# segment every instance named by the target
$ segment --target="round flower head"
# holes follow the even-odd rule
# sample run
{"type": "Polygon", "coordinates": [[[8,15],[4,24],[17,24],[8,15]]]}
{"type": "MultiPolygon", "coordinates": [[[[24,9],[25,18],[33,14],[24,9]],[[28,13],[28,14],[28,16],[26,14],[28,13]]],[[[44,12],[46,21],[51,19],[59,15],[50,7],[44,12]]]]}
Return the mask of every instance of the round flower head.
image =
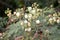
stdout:
{"type": "Polygon", "coordinates": [[[11,17],[11,13],[9,13],[6,15],[10,18],[11,17]]]}
{"type": "Polygon", "coordinates": [[[40,4],[37,4],[37,8],[39,5],[40,4]]]}
{"type": "Polygon", "coordinates": [[[60,23],[60,20],[58,19],[57,18],[57,23],[60,23]]]}
{"type": "Polygon", "coordinates": [[[56,17],[53,17],[53,20],[56,21],[56,17]]]}
{"type": "Polygon", "coordinates": [[[29,33],[31,30],[31,28],[28,28],[29,33]]]}
{"type": "Polygon", "coordinates": [[[39,10],[41,9],[37,9],[37,12],[41,11],[39,10]]]}
{"type": "Polygon", "coordinates": [[[28,7],[28,11],[31,11],[32,9],[32,7],[28,7]]]}
{"type": "Polygon", "coordinates": [[[50,7],[53,7],[53,5],[50,5],[50,7]]]}
{"type": "Polygon", "coordinates": [[[28,26],[31,26],[31,24],[32,23],[28,22],[28,26]]]}
{"type": "Polygon", "coordinates": [[[30,12],[33,14],[37,13],[36,12],[34,9],[30,12]]]}
{"type": "Polygon", "coordinates": [[[29,16],[30,19],[32,16],[32,14],[27,15],[29,16]]]}
{"type": "Polygon", "coordinates": [[[20,24],[23,25],[24,24],[22,20],[20,24]]]}
{"type": "Polygon", "coordinates": [[[49,21],[50,24],[54,23],[53,22],[53,18],[50,18],[49,21]]]}
{"type": "Polygon", "coordinates": [[[14,12],[14,15],[16,15],[16,12],[14,12]]]}
{"type": "Polygon", "coordinates": [[[25,9],[22,8],[19,10],[23,11],[25,9]]]}
{"type": "Polygon", "coordinates": [[[24,20],[24,23],[28,23],[28,21],[26,20],[24,20]]]}
{"type": "Polygon", "coordinates": [[[38,4],[35,2],[34,5],[35,6],[38,4]]]}
{"type": "Polygon", "coordinates": [[[31,28],[26,28],[25,31],[30,32],[31,30],[31,28]]]}
{"type": "Polygon", "coordinates": [[[52,17],[51,13],[50,15],[49,13],[48,17],[52,17]]]}
{"type": "Polygon", "coordinates": [[[20,12],[17,12],[16,15],[18,18],[20,16],[20,12]]]}
{"type": "Polygon", "coordinates": [[[44,31],[47,33],[49,33],[49,30],[44,31]]]}
{"type": "Polygon", "coordinates": [[[39,24],[40,22],[40,20],[36,20],[36,24],[39,24]]]}
{"type": "Polygon", "coordinates": [[[28,15],[26,14],[23,16],[26,18],[28,18],[28,15]]]}
{"type": "Polygon", "coordinates": [[[57,16],[56,12],[54,15],[53,13],[53,16],[57,16]]]}
{"type": "Polygon", "coordinates": [[[52,21],[53,19],[54,18],[50,18],[49,21],[52,21]]]}

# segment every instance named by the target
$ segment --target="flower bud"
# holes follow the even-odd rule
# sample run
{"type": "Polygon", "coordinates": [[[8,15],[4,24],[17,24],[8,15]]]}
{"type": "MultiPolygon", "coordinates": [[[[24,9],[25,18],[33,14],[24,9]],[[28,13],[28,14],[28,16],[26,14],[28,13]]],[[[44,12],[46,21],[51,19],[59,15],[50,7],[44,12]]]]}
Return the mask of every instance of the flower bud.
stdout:
{"type": "Polygon", "coordinates": [[[60,20],[58,19],[57,18],[57,23],[60,23],[60,20]]]}
{"type": "Polygon", "coordinates": [[[18,13],[17,11],[16,16],[19,17],[20,15],[19,11],[18,13]]]}
{"type": "Polygon", "coordinates": [[[23,25],[24,24],[22,20],[20,24],[23,25]]]}
{"type": "Polygon", "coordinates": [[[26,28],[25,31],[30,32],[31,30],[31,28],[26,28]]]}
{"type": "Polygon", "coordinates": [[[32,7],[28,7],[28,11],[31,11],[32,9],[32,7]]]}
{"type": "Polygon", "coordinates": [[[40,22],[40,20],[36,20],[36,24],[39,24],[40,22]]]}
{"type": "Polygon", "coordinates": [[[28,18],[28,15],[26,14],[23,16],[26,18],[28,18]]]}
{"type": "Polygon", "coordinates": [[[28,23],[28,21],[26,20],[24,20],[24,23],[28,23]]]}

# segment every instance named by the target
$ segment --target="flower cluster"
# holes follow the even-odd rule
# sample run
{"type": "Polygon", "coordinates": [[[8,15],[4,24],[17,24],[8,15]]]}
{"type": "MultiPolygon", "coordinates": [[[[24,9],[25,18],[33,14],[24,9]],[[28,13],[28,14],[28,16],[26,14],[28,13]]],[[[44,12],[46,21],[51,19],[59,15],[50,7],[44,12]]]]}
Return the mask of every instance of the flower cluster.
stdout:
{"type": "MultiPolygon", "coordinates": [[[[18,20],[20,22],[20,26],[24,29],[25,32],[30,33],[31,32],[33,27],[36,27],[33,29],[36,29],[36,31],[41,27],[45,26],[45,24],[48,24],[46,23],[51,24],[56,24],[54,23],[60,24],[60,13],[56,14],[58,13],[56,13],[45,15],[44,13],[44,9],[41,9],[37,7],[40,6],[36,3],[34,3],[33,2],[32,7],[26,7],[26,9],[22,8],[19,8],[14,11],[12,15],[11,10],[9,10],[9,7],[5,12],[10,19],[10,21],[13,21],[11,22],[18,20]],[[38,25],[39,27],[37,27],[38,25]],[[42,26],[42,25],[43,25],[44,26],[42,26]]],[[[35,33],[35,34],[33,39],[39,35],[37,34],[42,34],[39,36],[43,37],[41,35],[43,34],[42,31],[38,30],[40,31],[35,33]]],[[[50,31],[49,30],[45,30],[46,35],[49,34],[50,31]]],[[[17,40],[20,38],[18,37],[19,38],[15,40],[17,40]]],[[[47,11],[48,11],[48,10],[47,9],[47,11]]],[[[45,12],[46,12],[46,11],[45,10],[45,12]]]]}
{"type": "Polygon", "coordinates": [[[60,22],[59,12],[58,14],[56,13],[53,14],[49,14],[48,17],[48,22],[51,24],[55,24],[55,23],[59,24],[60,22]]]}
{"type": "MultiPolygon", "coordinates": [[[[34,3],[33,2],[32,7],[27,7],[25,12],[24,9],[25,8],[19,8],[14,11],[12,15],[11,10],[10,11],[8,7],[7,10],[4,12],[6,13],[8,17],[12,19],[11,21],[16,21],[14,20],[18,19],[22,22],[19,24],[22,26],[24,26],[26,23],[29,28],[31,25],[31,21],[34,20],[35,20],[36,25],[37,24],[41,23],[39,22],[41,21],[36,19],[40,16],[41,11],[42,10],[37,7],[40,6],[36,3],[34,3]],[[27,14],[27,12],[28,12],[28,13],[27,14]],[[21,20],[22,20],[23,21],[21,21],[21,20]]],[[[27,31],[29,29],[28,27],[27,31]]],[[[25,30],[26,32],[26,29],[25,30]]]]}

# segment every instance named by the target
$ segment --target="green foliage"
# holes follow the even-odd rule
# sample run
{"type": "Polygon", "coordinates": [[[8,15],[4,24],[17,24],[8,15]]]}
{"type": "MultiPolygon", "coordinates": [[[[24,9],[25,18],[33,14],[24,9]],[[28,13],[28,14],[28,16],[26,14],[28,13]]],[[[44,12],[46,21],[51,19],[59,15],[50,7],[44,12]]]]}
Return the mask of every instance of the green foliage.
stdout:
{"type": "Polygon", "coordinates": [[[13,38],[17,37],[17,36],[25,34],[24,33],[24,29],[21,27],[20,22],[20,21],[16,23],[13,23],[13,24],[9,26],[9,30],[7,30],[5,36],[4,35],[4,40],[9,40],[7,39],[13,40],[13,38]]]}
{"type": "MultiPolygon", "coordinates": [[[[49,15],[46,14],[50,14],[55,12],[56,11],[52,8],[44,8],[42,13],[37,19],[38,19],[42,22],[42,26],[35,25],[37,24],[35,22],[36,18],[35,20],[32,20],[31,25],[32,30],[31,31],[31,35],[29,37],[28,35],[27,31],[26,33],[24,29],[25,27],[26,26],[22,26],[20,25],[21,21],[20,20],[17,22],[10,25],[9,24],[9,29],[5,32],[4,39],[5,40],[9,40],[7,39],[12,40],[13,40],[18,36],[24,35],[23,36],[26,38],[23,40],[28,40],[28,39],[32,40],[32,36],[33,37],[35,32],[39,29],[40,29],[44,32],[42,33],[45,34],[45,30],[48,29],[49,30],[49,34],[48,38],[50,38],[47,40],[60,40],[59,36],[60,38],[60,34],[59,29],[56,28],[60,26],[58,26],[59,24],[54,25],[56,24],[52,25],[48,24],[50,25],[49,27],[47,22],[49,22],[44,20],[49,20],[45,18],[49,15]]],[[[38,39],[40,38],[36,39],[36,40],[40,40],[38,39]]],[[[42,39],[45,40],[45,38],[42,39]]]]}
{"type": "MultiPolygon", "coordinates": [[[[42,9],[42,11],[40,13],[38,12],[40,15],[39,16],[37,15],[38,17],[36,19],[34,19],[31,21],[31,29],[32,29],[31,32],[27,32],[25,31],[25,28],[27,28],[27,25],[25,24],[23,26],[21,26],[21,19],[19,18],[20,16],[18,15],[19,17],[16,18],[18,20],[16,23],[15,22],[11,23],[11,25],[8,26],[10,28],[5,32],[5,35],[3,36],[3,40],[14,40],[16,37],[21,36],[21,35],[24,36],[25,39],[24,40],[32,40],[32,39],[36,31],[38,31],[39,30],[40,31],[39,29],[41,29],[43,31],[43,35],[45,34],[46,29],[49,30],[49,34],[47,34],[48,35],[48,40],[60,40],[59,36],[60,37],[60,33],[58,28],[59,28],[60,23],[59,24],[55,24],[55,23],[49,24],[48,20],[49,21],[49,17],[48,17],[49,14],[54,14],[54,13],[57,13],[55,12],[54,8],[49,7],[49,8],[47,7],[42,9]],[[35,23],[36,20],[40,20],[41,23],[41,26],[40,25],[38,25],[35,23]],[[27,34],[31,33],[30,35],[27,34]],[[40,13],[41,13],[41,14],[40,13]]],[[[24,16],[22,17],[22,21],[27,19],[24,18],[24,16]]],[[[20,2],[17,2],[18,5],[20,4],[20,2]]],[[[5,24],[5,22],[4,22],[1,25],[5,24]]],[[[24,11],[23,9],[21,9],[20,13],[22,10],[24,11]]],[[[36,40],[39,40],[39,38],[37,38],[36,40]]],[[[45,40],[46,38],[43,38],[43,40],[45,40]]],[[[43,5],[42,3],[40,5],[43,5]]],[[[14,14],[14,17],[16,14],[14,14]]],[[[15,18],[15,17],[12,18],[13,21],[13,18],[15,18]]],[[[29,12],[27,14],[29,14],[29,12]]],[[[17,1],[17,0],[14,1],[17,1]]],[[[34,12],[33,15],[34,15],[34,12]]],[[[23,14],[23,15],[25,15],[23,14]]],[[[14,21],[16,21],[14,20],[14,21]]],[[[44,3],[45,3],[45,2],[44,3]]],[[[45,6],[45,5],[44,5],[45,6]]],[[[19,13],[18,14],[19,14],[19,13]]],[[[37,13],[36,13],[37,14],[37,13]]],[[[1,22],[2,22],[2,21],[1,22]]]]}
{"type": "Polygon", "coordinates": [[[5,29],[7,22],[7,17],[4,18],[0,17],[0,29],[1,31],[5,31],[4,27],[5,29]]]}

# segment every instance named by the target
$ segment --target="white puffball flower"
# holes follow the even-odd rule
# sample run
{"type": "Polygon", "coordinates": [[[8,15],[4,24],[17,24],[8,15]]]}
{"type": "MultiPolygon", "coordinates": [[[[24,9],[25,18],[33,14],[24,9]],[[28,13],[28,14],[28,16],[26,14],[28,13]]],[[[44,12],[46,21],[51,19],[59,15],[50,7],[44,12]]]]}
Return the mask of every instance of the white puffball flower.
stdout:
{"type": "Polygon", "coordinates": [[[35,8],[31,8],[34,10],[35,10],[35,8]]]}
{"type": "Polygon", "coordinates": [[[31,30],[31,28],[27,28],[24,30],[30,32],[31,30]]]}
{"type": "Polygon", "coordinates": [[[25,30],[26,31],[28,31],[27,27],[25,30]]]}
{"type": "Polygon", "coordinates": [[[47,33],[49,33],[49,30],[44,31],[47,33]]]}
{"type": "Polygon", "coordinates": [[[31,26],[31,24],[32,23],[28,22],[28,26],[31,26]]]}
{"type": "Polygon", "coordinates": [[[56,21],[56,17],[53,17],[53,20],[56,21]]]}
{"type": "Polygon", "coordinates": [[[52,21],[53,19],[54,18],[50,18],[49,21],[52,21]]]}
{"type": "Polygon", "coordinates": [[[40,4],[37,4],[37,8],[39,5],[40,4]]]}
{"type": "Polygon", "coordinates": [[[14,12],[14,16],[16,13],[17,12],[14,12]]]}
{"type": "Polygon", "coordinates": [[[20,16],[20,12],[17,12],[16,15],[18,18],[20,16]]]}
{"type": "Polygon", "coordinates": [[[34,14],[36,13],[35,10],[32,10],[31,13],[34,14]]]}
{"type": "Polygon", "coordinates": [[[40,20],[36,20],[36,24],[39,24],[40,22],[40,20]]]}
{"type": "Polygon", "coordinates": [[[60,20],[58,19],[57,18],[57,23],[60,23],[60,20]]]}
{"type": "Polygon", "coordinates": [[[24,20],[24,23],[28,23],[28,21],[26,20],[24,20]]]}
{"type": "Polygon", "coordinates": [[[30,17],[28,18],[32,18],[32,14],[27,15],[30,17]]]}
{"type": "Polygon", "coordinates": [[[34,5],[35,6],[38,4],[35,2],[34,5]]]}
{"type": "Polygon", "coordinates": [[[27,7],[29,12],[30,11],[32,10],[32,7],[27,7]]]}
{"type": "Polygon", "coordinates": [[[39,9],[37,9],[37,12],[41,10],[39,9]]]}
{"type": "Polygon", "coordinates": [[[22,20],[20,24],[23,25],[24,24],[22,20]]]}
{"type": "Polygon", "coordinates": [[[4,37],[0,37],[2,40],[3,38],[4,37]]]}
{"type": "Polygon", "coordinates": [[[31,31],[31,28],[28,28],[28,31],[31,31]]]}
{"type": "Polygon", "coordinates": [[[28,18],[28,15],[26,14],[23,16],[26,18],[28,18]]]}
{"type": "Polygon", "coordinates": [[[50,7],[53,7],[53,5],[50,5],[50,7]]]}

